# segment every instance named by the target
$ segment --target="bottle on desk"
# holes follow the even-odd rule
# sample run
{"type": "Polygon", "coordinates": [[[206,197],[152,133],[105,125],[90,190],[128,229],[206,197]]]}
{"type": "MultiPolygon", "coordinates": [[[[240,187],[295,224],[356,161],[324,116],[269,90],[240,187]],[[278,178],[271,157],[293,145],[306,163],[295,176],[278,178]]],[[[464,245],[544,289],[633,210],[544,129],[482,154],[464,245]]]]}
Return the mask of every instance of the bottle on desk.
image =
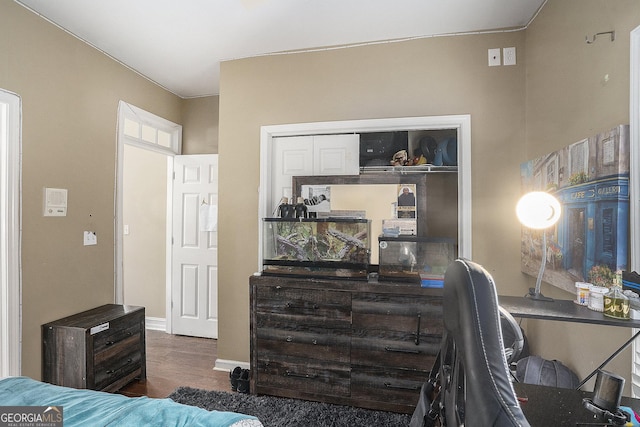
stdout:
{"type": "Polygon", "coordinates": [[[630,302],[628,297],[624,294],[620,285],[616,282],[604,296],[604,315],[610,317],[620,319],[630,319],[630,302]]]}

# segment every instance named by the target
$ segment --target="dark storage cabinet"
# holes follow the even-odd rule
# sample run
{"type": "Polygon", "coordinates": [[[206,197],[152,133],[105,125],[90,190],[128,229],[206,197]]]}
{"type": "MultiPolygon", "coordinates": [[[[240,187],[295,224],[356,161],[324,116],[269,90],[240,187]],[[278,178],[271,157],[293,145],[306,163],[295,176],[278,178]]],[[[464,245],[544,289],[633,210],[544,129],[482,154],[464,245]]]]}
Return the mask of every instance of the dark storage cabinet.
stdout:
{"type": "Polygon", "coordinates": [[[145,312],[144,307],[108,304],[42,325],[42,377],[45,382],[63,386],[114,392],[135,379],[146,379],[145,312]]]}
{"type": "Polygon", "coordinates": [[[443,330],[442,315],[442,290],[422,288],[415,284],[387,282],[371,283],[358,280],[341,280],[264,276],[253,276],[250,280],[251,308],[251,393],[289,397],[356,406],[365,408],[412,413],[418,400],[420,388],[427,377],[439,349],[443,330]]]}

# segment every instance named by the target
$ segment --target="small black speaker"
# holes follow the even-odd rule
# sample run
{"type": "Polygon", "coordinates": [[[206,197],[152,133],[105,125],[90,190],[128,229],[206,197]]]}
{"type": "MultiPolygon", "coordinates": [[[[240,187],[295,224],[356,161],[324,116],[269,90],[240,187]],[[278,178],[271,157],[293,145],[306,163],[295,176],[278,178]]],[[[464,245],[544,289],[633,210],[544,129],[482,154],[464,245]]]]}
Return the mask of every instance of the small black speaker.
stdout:
{"type": "Polygon", "coordinates": [[[619,407],[625,381],[622,377],[606,371],[600,370],[597,375],[594,390],[593,403],[600,408],[605,409],[611,412],[615,412],[619,407]]]}
{"type": "Polygon", "coordinates": [[[607,371],[599,370],[596,379],[593,399],[583,399],[583,403],[584,407],[595,414],[600,418],[612,424],[619,425],[623,425],[628,421],[627,414],[620,410],[619,407],[624,386],[625,379],[622,377],[607,371]]]}

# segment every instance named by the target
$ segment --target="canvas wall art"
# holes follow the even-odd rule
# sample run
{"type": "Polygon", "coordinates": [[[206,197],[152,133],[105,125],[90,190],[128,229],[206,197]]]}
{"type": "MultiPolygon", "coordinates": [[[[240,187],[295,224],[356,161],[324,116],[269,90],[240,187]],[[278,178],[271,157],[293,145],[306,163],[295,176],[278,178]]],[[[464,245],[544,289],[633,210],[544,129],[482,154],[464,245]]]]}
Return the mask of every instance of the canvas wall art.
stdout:
{"type": "Polygon", "coordinates": [[[537,278],[541,261],[543,232],[547,233],[547,248],[546,265],[543,281],[575,294],[575,282],[588,282],[601,285],[611,281],[617,270],[627,270],[629,214],[629,125],[620,125],[610,130],[573,143],[559,150],[521,164],[522,192],[537,191],[547,191],[558,198],[562,206],[562,214],[559,222],[553,227],[544,231],[522,228],[521,241],[521,271],[537,278]]]}

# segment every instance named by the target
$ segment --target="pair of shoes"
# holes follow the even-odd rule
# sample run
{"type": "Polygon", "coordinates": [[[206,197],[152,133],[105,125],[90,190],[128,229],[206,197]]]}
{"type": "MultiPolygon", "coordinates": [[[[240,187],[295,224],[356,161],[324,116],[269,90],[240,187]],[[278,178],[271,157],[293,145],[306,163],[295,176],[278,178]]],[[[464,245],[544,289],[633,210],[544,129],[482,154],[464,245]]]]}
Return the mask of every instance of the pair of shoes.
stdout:
{"type": "Polygon", "coordinates": [[[242,369],[237,384],[237,390],[239,393],[243,393],[248,394],[250,390],[249,371],[248,369],[242,369]]]}
{"type": "Polygon", "coordinates": [[[237,391],[238,385],[238,381],[240,378],[242,371],[241,366],[240,368],[239,366],[234,368],[234,369],[230,371],[230,376],[231,390],[233,391],[237,391]]]}

